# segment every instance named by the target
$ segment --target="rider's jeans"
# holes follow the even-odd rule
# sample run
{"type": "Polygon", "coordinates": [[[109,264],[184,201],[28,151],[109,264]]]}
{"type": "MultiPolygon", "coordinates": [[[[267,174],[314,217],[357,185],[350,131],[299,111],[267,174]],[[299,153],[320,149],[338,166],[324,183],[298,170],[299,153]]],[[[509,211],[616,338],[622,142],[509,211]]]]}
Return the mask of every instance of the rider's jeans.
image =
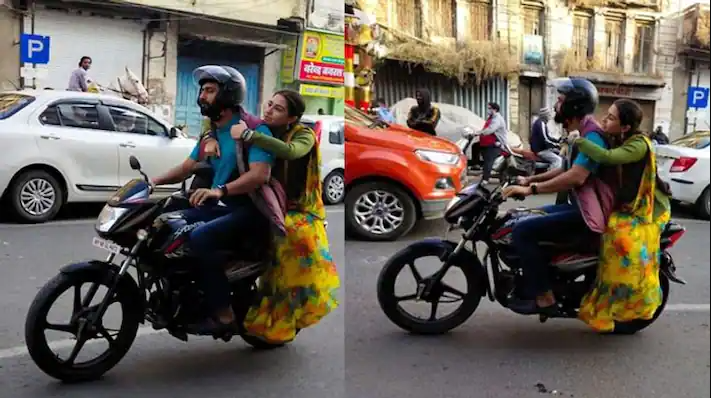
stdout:
{"type": "Polygon", "coordinates": [[[549,150],[544,150],[537,153],[537,156],[547,163],[549,163],[551,169],[562,168],[563,166],[563,158],[554,151],[547,149],[549,150]]]}
{"type": "Polygon", "coordinates": [[[535,216],[519,221],[512,230],[513,243],[518,255],[522,258],[522,262],[524,282],[524,294],[531,299],[542,294],[551,289],[548,273],[548,261],[545,257],[545,252],[541,249],[540,241],[555,239],[554,235],[563,236],[570,234],[579,234],[587,227],[577,206],[570,204],[561,204],[557,205],[550,205],[538,208],[548,214],[535,216]]]}
{"type": "Polygon", "coordinates": [[[198,261],[197,277],[197,283],[205,295],[206,303],[211,314],[230,306],[230,286],[223,268],[222,259],[216,255],[218,250],[227,246],[232,232],[239,228],[248,228],[256,222],[266,222],[257,208],[250,202],[244,205],[227,207],[221,206],[203,206],[182,211],[183,215],[189,224],[200,222],[205,222],[190,232],[189,246],[198,261]]]}

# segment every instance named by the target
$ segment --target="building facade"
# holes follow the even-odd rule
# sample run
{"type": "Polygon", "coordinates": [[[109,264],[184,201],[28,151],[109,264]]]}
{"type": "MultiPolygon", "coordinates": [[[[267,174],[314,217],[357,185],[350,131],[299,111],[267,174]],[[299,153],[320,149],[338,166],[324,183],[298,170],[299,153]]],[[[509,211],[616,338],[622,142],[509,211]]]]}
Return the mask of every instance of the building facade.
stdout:
{"type": "Polygon", "coordinates": [[[471,2],[440,0],[363,0],[346,3],[348,44],[353,46],[351,53],[352,70],[346,71],[353,76],[346,81],[346,91],[354,93],[351,102],[360,107],[367,106],[373,99],[382,98],[390,105],[408,97],[413,97],[417,88],[428,88],[434,101],[449,103],[466,108],[484,117],[488,101],[501,104],[503,116],[514,126],[517,122],[508,118],[511,108],[507,75],[515,70],[506,66],[510,47],[497,38],[494,26],[495,8],[492,2],[471,2]],[[503,53],[491,50],[504,49],[503,53]]]}
{"type": "Polygon", "coordinates": [[[709,4],[704,4],[675,1],[670,4],[670,10],[660,22],[659,53],[658,66],[663,74],[667,85],[666,94],[657,107],[657,122],[672,139],[697,130],[709,130],[711,124],[709,102],[703,107],[689,111],[689,92],[697,88],[709,90],[711,78],[711,68],[709,63],[711,59],[709,25],[709,4]]]}
{"type": "MultiPolygon", "coordinates": [[[[16,18],[15,47],[21,32],[51,37],[50,63],[36,67],[32,78],[15,78],[22,87],[41,89],[66,89],[70,75],[82,56],[90,56],[93,61],[89,74],[94,81],[105,86],[123,74],[126,66],[142,79],[150,95],[150,107],[165,119],[179,125],[187,126],[189,134],[199,134],[202,118],[196,105],[198,90],[191,73],[194,68],[207,64],[221,64],[233,66],[244,75],[248,85],[248,95],[243,106],[250,112],[259,114],[262,100],[270,96],[279,86],[279,72],[282,66],[282,51],[289,48],[287,43],[300,37],[307,8],[302,0],[278,0],[269,7],[258,7],[258,1],[225,2],[220,0],[198,0],[191,2],[163,1],[159,0],[125,1],[119,6],[111,3],[61,1],[57,0],[1,0],[10,6],[0,8],[0,20],[16,18]]],[[[0,72],[6,80],[32,64],[20,65],[19,58],[3,57],[0,72]]],[[[12,29],[8,24],[2,23],[2,30],[12,29]]],[[[17,46],[9,55],[19,53],[17,46]]]]}

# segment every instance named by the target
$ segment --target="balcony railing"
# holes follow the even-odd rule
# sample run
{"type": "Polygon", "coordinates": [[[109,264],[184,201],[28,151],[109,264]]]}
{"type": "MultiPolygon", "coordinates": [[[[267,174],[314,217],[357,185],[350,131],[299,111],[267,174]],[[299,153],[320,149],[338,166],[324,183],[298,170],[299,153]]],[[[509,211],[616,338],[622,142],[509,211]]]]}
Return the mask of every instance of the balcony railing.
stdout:
{"type": "Polygon", "coordinates": [[[704,50],[709,50],[710,46],[709,17],[709,6],[698,3],[684,10],[682,25],[682,31],[681,46],[686,47],[704,50]]]}

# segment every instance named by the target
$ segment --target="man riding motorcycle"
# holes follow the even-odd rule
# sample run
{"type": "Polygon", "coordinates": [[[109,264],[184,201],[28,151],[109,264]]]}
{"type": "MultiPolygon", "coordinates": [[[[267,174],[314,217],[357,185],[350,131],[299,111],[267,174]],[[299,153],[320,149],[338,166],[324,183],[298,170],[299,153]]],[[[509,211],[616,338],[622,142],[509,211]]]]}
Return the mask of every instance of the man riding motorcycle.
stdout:
{"type": "MultiPolygon", "coordinates": [[[[240,116],[241,105],[246,95],[246,85],[244,77],[235,69],[227,66],[208,65],[193,70],[193,78],[201,86],[197,103],[202,114],[210,119],[215,128],[221,156],[211,158],[210,162],[214,172],[211,188],[198,189],[190,196],[190,203],[196,207],[180,212],[194,230],[190,231],[188,246],[200,260],[196,270],[198,275],[197,282],[204,293],[210,316],[196,325],[189,325],[192,333],[207,335],[218,335],[236,330],[235,317],[231,307],[230,288],[228,280],[215,253],[233,228],[258,223],[269,223],[249,196],[269,181],[274,155],[255,146],[248,149],[248,170],[240,175],[237,164],[241,154],[237,152],[237,146],[230,133],[232,126],[245,123],[240,116]]],[[[201,142],[199,141],[188,158],[181,164],[151,182],[155,185],[176,183],[188,177],[200,161],[201,142]]],[[[271,135],[269,128],[264,124],[255,129],[264,134],[271,135]]]]}
{"type": "MultiPolygon", "coordinates": [[[[600,234],[604,231],[606,217],[610,212],[612,204],[611,190],[604,180],[600,166],[585,155],[572,153],[573,163],[568,169],[554,168],[543,174],[519,179],[520,186],[507,187],[504,191],[504,197],[517,197],[566,191],[571,190],[573,202],[545,206],[540,209],[545,214],[520,221],[513,231],[513,242],[520,257],[528,259],[524,273],[524,283],[530,290],[526,296],[511,302],[509,308],[522,314],[555,314],[557,308],[547,275],[547,263],[539,245],[540,239],[554,231],[584,231],[584,227],[600,234]]],[[[598,104],[598,91],[589,80],[564,78],[553,81],[559,93],[558,101],[555,108],[555,121],[562,124],[567,131],[578,130],[584,136],[599,146],[607,148],[607,144],[601,133],[602,129],[592,116],[598,104]]]]}
{"type": "Polygon", "coordinates": [[[550,165],[550,168],[559,168],[563,167],[563,158],[559,155],[560,147],[559,140],[551,136],[548,124],[553,115],[552,109],[546,107],[540,110],[538,119],[533,124],[531,130],[530,146],[533,153],[538,157],[550,165]]]}

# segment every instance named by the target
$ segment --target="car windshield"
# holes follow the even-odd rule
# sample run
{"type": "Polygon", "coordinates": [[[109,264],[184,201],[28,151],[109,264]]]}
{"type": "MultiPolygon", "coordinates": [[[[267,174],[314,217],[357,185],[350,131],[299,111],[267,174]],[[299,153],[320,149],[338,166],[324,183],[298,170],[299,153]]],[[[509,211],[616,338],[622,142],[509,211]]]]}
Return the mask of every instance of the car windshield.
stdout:
{"type": "Polygon", "coordinates": [[[4,93],[0,95],[0,120],[8,119],[9,118],[16,113],[35,100],[35,97],[29,95],[16,93],[4,93]]]}
{"type": "Polygon", "coordinates": [[[703,149],[709,147],[710,139],[710,131],[697,131],[679,138],[671,142],[671,145],[674,145],[694,149],[703,149]]]}
{"type": "Polygon", "coordinates": [[[373,129],[378,128],[382,128],[387,125],[354,108],[347,105],[344,109],[345,120],[358,126],[373,129]]]}

